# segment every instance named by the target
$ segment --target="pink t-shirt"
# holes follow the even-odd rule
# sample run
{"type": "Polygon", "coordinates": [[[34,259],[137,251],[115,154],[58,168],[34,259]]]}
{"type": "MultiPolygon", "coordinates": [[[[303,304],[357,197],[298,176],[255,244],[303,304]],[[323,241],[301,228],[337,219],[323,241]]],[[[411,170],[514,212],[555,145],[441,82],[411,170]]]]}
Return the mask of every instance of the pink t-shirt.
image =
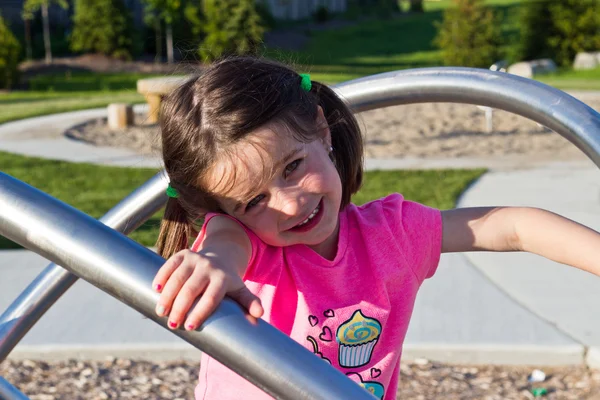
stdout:
{"type": "MultiPolygon", "coordinates": [[[[252,255],[244,280],[248,288],[261,299],[265,312],[263,319],[280,330],[372,392],[379,399],[395,399],[402,347],[418,290],[423,280],[432,276],[437,268],[441,251],[441,214],[438,210],[405,200],[400,194],[394,194],[359,207],[351,204],[341,212],[338,247],[335,259],[331,261],[323,258],[305,245],[275,247],[266,245],[247,229],[252,246],[252,255]]],[[[198,384],[195,390],[195,398],[212,400],[265,399],[272,398],[215,360],[202,355],[198,384]]],[[[206,218],[205,224],[192,249],[197,250],[203,238],[204,230],[213,213],[206,218]]]]}

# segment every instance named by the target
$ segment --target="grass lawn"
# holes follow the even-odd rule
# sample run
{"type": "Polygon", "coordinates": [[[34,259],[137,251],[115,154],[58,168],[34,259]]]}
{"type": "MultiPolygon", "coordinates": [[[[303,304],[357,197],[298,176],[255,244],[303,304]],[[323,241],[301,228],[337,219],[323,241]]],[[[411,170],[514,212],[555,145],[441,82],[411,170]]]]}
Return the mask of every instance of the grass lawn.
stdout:
{"type": "Polygon", "coordinates": [[[144,97],[131,90],[124,90],[126,91],[75,92],[18,91],[2,94],[0,92],[0,123],[38,116],[85,109],[104,107],[111,103],[121,102],[128,103],[144,103],[144,97]]]}
{"type": "MultiPolygon", "coordinates": [[[[437,2],[426,2],[424,6],[426,13],[403,15],[393,19],[372,20],[335,30],[313,31],[307,48],[302,51],[266,51],[267,55],[289,62],[307,66],[316,79],[332,84],[372,74],[408,68],[431,67],[443,65],[441,52],[432,44],[437,32],[435,23],[443,20],[443,10],[449,6],[451,0],[444,0],[437,2]]],[[[488,2],[502,17],[502,34],[507,40],[518,34],[514,16],[523,0],[489,0],[488,2]]]]}
{"type": "MultiPolygon", "coordinates": [[[[26,157],[0,152],[0,163],[2,171],[39,189],[96,218],[100,217],[132,191],[154,175],[157,171],[153,169],[108,167],[88,164],[75,164],[66,162],[26,157]]],[[[434,207],[445,209],[453,207],[458,197],[468,185],[486,171],[478,170],[403,171],[370,171],[366,174],[364,188],[352,199],[357,205],[386,195],[393,192],[400,192],[408,199],[415,200],[434,207]]],[[[157,237],[162,212],[159,212],[129,236],[145,246],[153,246],[157,237]]],[[[17,245],[0,236],[0,248],[17,248],[17,245]]]]}
{"type": "Polygon", "coordinates": [[[42,115],[100,107],[104,107],[111,103],[121,102],[128,103],[145,103],[144,97],[136,92],[136,80],[146,77],[157,76],[131,73],[107,74],[79,72],[37,76],[29,80],[29,90],[0,93],[0,123],[42,115]]]}
{"type": "MultiPolygon", "coordinates": [[[[311,73],[314,79],[330,84],[338,83],[368,75],[409,68],[434,67],[443,65],[441,52],[432,43],[436,35],[435,22],[441,22],[443,18],[443,10],[449,7],[451,0],[441,0],[424,2],[425,13],[400,16],[394,19],[369,21],[335,30],[314,31],[306,49],[298,52],[266,50],[265,55],[293,63],[299,68],[311,73]]],[[[550,85],[563,89],[577,89],[600,90],[600,69],[594,72],[565,70],[547,77],[540,75],[539,80],[550,85]]],[[[507,53],[511,44],[518,41],[517,15],[520,7],[526,0],[487,0],[486,3],[494,8],[502,17],[502,35],[508,44],[502,49],[507,53]]]]}

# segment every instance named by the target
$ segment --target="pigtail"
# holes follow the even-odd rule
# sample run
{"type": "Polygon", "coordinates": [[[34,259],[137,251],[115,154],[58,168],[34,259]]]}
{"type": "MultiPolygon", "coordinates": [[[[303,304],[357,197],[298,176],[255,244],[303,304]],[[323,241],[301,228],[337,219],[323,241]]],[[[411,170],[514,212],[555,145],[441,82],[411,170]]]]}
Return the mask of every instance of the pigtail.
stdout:
{"type": "Polygon", "coordinates": [[[190,223],[187,213],[180,203],[178,199],[169,197],[165,210],[163,218],[161,222],[160,230],[156,245],[158,249],[158,254],[165,258],[168,258],[179,251],[188,247],[193,228],[190,223]]]}

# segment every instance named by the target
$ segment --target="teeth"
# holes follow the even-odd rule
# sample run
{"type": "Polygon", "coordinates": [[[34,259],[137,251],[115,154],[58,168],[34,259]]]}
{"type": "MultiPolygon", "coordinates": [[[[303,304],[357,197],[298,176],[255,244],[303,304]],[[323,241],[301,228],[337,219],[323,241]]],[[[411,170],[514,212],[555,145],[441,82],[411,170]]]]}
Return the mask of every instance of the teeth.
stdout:
{"type": "Polygon", "coordinates": [[[320,209],[320,206],[318,206],[309,216],[308,218],[296,226],[301,226],[307,223],[317,214],[320,209]]]}

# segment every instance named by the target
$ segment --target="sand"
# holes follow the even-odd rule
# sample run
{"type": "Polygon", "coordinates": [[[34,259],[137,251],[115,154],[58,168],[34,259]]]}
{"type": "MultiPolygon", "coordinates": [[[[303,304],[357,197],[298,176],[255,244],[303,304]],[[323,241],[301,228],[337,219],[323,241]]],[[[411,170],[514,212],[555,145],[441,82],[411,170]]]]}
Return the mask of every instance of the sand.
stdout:
{"type": "MultiPolygon", "coordinates": [[[[496,158],[506,156],[523,156],[533,160],[567,161],[586,159],[582,152],[560,135],[518,115],[499,110],[493,111],[493,129],[491,133],[486,132],[486,123],[485,112],[477,106],[451,103],[425,103],[389,107],[360,113],[356,115],[364,133],[366,147],[366,157],[371,158],[464,158],[468,157],[487,158],[496,158]]],[[[72,128],[65,132],[68,136],[99,145],[126,147],[143,154],[159,154],[160,148],[159,131],[158,126],[145,124],[146,115],[136,114],[135,125],[124,130],[112,131],[108,129],[105,118],[92,120],[72,128]]],[[[596,110],[600,110],[600,95],[580,93],[574,95],[596,110]]]]}

